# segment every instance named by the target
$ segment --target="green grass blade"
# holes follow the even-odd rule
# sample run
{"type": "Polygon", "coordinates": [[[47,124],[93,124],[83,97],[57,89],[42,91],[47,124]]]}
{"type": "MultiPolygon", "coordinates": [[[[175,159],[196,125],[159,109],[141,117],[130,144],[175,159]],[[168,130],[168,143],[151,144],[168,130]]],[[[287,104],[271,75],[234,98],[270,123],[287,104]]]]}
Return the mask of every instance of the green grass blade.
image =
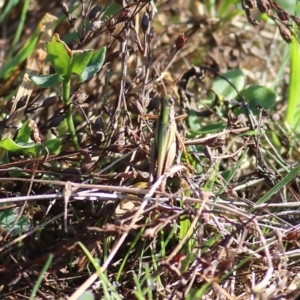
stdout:
{"type": "MultiPolygon", "coordinates": [[[[240,168],[247,154],[249,149],[246,149],[243,153],[243,154],[234,167],[229,173],[226,177],[225,179],[226,183],[226,186],[229,185],[229,184],[234,177],[236,173],[240,168]]],[[[224,187],[222,187],[218,193],[221,194],[224,192],[224,187]]]]}
{"type": "Polygon", "coordinates": [[[130,247],[127,252],[122,262],[117,274],[116,279],[117,283],[119,281],[122,274],[124,268],[127,262],[128,258],[129,257],[132,250],[136,247],[137,243],[139,240],[141,236],[145,229],[146,228],[142,228],[138,233],[135,238],[133,242],[131,243],[130,247]]]}
{"type": "Polygon", "coordinates": [[[217,178],[218,173],[219,169],[219,162],[220,161],[216,162],[212,170],[210,175],[203,188],[204,191],[212,191],[213,188],[216,180],[217,178]]]}
{"type": "Polygon", "coordinates": [[[236,5],[238,1],[236,0],[224,0],[226,1],[221,1],[219,8],[218,15],[219,17],[224,19],[225,18],[229,16],[231,17],[232,14],[237,14],[238,12],[238,10],[234,9],[232,9],[234,5],[236,5]]]}
{"type": "MultiPolygon", "coordinates": [[[[263,197],[262,197],[258,200],[257,204],[261,204],[266,202],[267,201],[275,194],[279,191],[296,177],[300,172],[300,164],[293,169],[277,184],[273,187],[267,192],[265,193],[263,197]]],[[[252,212],[256,209],[250,209],[249,212],[252,212]]]]}
{"type": "Polygon", "coordinates": [[[21,34],[24,28],[24,25],[28,9],[30,1],[31,0],[25,0],[24,3],[20,18],[16,32],[14,38],[12,42],[12,47],[11,45],[10,50],[8,55],[8,59],[10,59],[12,57],[15,50],[16,45],[18,44],[20,40],[21,34]]]}
{"type": "Polygon", "coordinates": [[[53,259],[53,254],[50,254],[42,270],[34,287],[31,294],[30,299],[30,300],[34,300],[39,287],[43,279],[44,274],[45,274],[49,267],[53,259]]]}
{"type": "Polygon", "coordinates": [[[166,238],[164,234],[161,230],[160,235],[161,239],[160,241],[161,247],[161,251],[160,253],[162,258],[165,259],[166,255],[167,247],[169,244],[169,243],[176,234],[178,228],[176,227],[178,226],[173,226],[170,232],[169,232],[167,237],[166,238]]]}
{"type": "Polygon", "coordinates": [[[0,12],[0,26],[4,20],[11,11],[15,5],[16,6],[19,2],[19,0],[9,0],[11,1],[7,1],[4,5],[4,9],[0,12]]]}
{"type": "Polygon", "coordinates": [[[106,297],[102,299],[114,299],[121,300],[121,298],[117,293],[114,286],[111,283],[104,273],[101,270],[99,264],[96,260],[92,255],[88,249],[80,242],[78,242],[78,244],[82,249],[85,254],[90,261],[97,272],[98,275],[102,283],[103,292],[105,296],[106,297]]]}
{"type": "Polygon", "coordinates": [[[145,299],[143,293],[139,277],[137,274],[134,274],[134,279],[136,290],[135,288],[134,295],[137,297],[135,298],[139,300],[143,300],[145,299]]]}
{"type": "MultiPolygon", "coordinates": [[[[299,47],[297,39],[295,36],[293,36],[290,48],[290,71],[289,82],[288,105],[286,115],[286,122],[292,127],[290,128],[295,128],[299,120],[300,114],[299,108],[300,102],[299,98],[300,92],[300,87],[299,83],[300,73],[300,64],[299,47]]],[[[294,33],[296,33],[296,29],[294,26],[294,33]]]]}
{"type": "Polygon", "coordinates": [[[8,79],[15,68],[20,64],[28,57],[30,56],[33,51],[39,35],[40,30],[37,28],[32,35],[27,41],[17,54],[10,60],[9,60],[5,63],[0,71],[0,80],[3,79],[8,79]]]}

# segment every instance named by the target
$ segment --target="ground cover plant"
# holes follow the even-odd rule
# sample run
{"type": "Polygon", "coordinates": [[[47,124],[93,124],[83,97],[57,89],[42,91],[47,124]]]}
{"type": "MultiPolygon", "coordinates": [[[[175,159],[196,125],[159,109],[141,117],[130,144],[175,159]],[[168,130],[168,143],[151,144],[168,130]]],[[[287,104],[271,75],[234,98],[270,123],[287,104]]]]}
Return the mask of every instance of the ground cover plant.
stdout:
{"type": "Polygon", "coordinates": [[[49,4],[42,1],[0,1],[1,52],[0,73],[0,105],[1,109],[0,172],[1,179],[0,202],[0,299],[296,299],[300,298],[299,257],[299,172],[300,68],[298,30],[300,25],[297,1],[242,0],[212,1],[53,1],[49,4]]]}

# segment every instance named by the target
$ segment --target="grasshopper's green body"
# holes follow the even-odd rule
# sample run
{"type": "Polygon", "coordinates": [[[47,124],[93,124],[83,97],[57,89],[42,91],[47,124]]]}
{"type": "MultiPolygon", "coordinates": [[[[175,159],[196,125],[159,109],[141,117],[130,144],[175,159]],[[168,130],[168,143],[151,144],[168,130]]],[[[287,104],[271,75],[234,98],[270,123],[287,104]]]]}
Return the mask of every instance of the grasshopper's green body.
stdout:
{"type": "MultiPolygon", "coordinates": [[[[174,99],[168,95],[167,95],[162,98],[161,103],[161,109],[156,131],[156,137],[155,135],[157,154],[157,170],[156,174],[158,178],[168,170],[172,165],[176,155],[176,127],[174,105],[174,99]]],[[[164,190],[165,183],[161,186],[161,190],[164,190]]]]}

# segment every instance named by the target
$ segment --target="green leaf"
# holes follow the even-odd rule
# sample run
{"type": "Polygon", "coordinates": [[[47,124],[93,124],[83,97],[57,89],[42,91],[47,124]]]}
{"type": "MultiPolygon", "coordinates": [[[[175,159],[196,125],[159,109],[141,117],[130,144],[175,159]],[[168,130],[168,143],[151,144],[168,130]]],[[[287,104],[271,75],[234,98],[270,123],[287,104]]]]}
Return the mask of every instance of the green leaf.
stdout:
{"type": "Polygon", "coordinates": [[[293,14],[295,13],[295,3],[297,3],[297,1],[291,0],[277,0],[278,4],[285,10],[290,13],[293,14]]]}
{"type": "Polygon", "coordinates": [[[52,139],[45,142],[44,145],[45,148],[49,148],[48,149],[51,154],[59,154],[61,147],[61,139],[59,138],[54,138],[56,139],[52,139]]]}
{"type": "Polygon", "coordinates": [[[257,85],[253,85],[242,91],[241,92],[241,93],[245,98],[248,103],[250,108],[254,115],[258,114],[257,106],[261,106],[263,108],[267,110],[274,106],[276,102],[276,93],[272,90],[266,87],[257,85]]]}
{"type": "Polygon", "coordinates": [[[223,130],[227,127],[227,124],[226,124],[222,122],[216,122],[206,125],[202,126],[201,128],[196,131],[191,133],[189,136],[191,138],[192,138],[199,135],[212,133],[219,132],[223,130]]]}
{"type": "MultiPolygon", "coordinates": [[[[21,151],[26,155],[34,155],[39,154],[37,155],[42,156],[46,154],[46,152],[45,148],[47,148],[50,154],[59,154],[61,149],[61,139],[57,138],[49,140],[48,140],[43,144],[37,144],[33,142],[27,143],[24,145],[17,143],[10,138],[7,138],[2,141],[0,141],[0,146],[8,151],[14,152],[21,151]]],[[[24,136],[22,134],[21,140],[24,139],[25,141],[25,133],[24,136]]]]}
{"type": "Polygon", "coordinates": [[[19,178],[19,177],[28,178],[31,176],[30,174],[23,171],[23,169],[15,167],[11,167],[13,168],[9,168],[8,173],[10,177],[19,178]]]}
{"type": "Polygon", "coordinates": [[[25,146],[26,145],[22,145],[15,143],[11,138],[7,138],[1,141],[0,142],[0,147],[1,147],[8,151],[14,152],[18,151],[22,151],[27,150],[24,152],[31,154],[35,154],[35,144],[33,143],[29,143],[25,146]]]}
{"type": "Polygon", "coordinates": [[[79,79],[79,83],[81,83],[89,79],[93,76],[98,72],[99,72],[103,65],[105,59],[106,51],[106,47],[104,47],[102,48],[93,54],[88,64],[81,74],[79,79]]]}
{"type": "Polygon", "coordinates": [[[71,49],[62,41],[57,33],[55,34],[54,34],[50,42],[46,44],[48,45],[46,47],[47,49],[48,57],[50,60],[52,66],[58,74],[65,78],[66,77],[70,76],[70,71],[69,69],[72,53],[71,49]]]}
{"type": "Polygon", "coordinates": [[[81,51],[72,51],[73,55],[71,59],[71,69],[70,67],[71,72],[76,74],[81,75],[84,70],[87,66],[93,54],[93,50],[91,49],[87,50],[81,51]]]}
{"type": "Polygon", "coordinates": [[[247,131],[239,135],[239,136],[243,137],[241,136],[255,136],[260,134],[259,131],[252,130],[248,130],[250,131],[247,131]]]}
{"type": "MultiPolygon", "coordinates": [[[[237,96],[237,94],[230,84],[220,77],[217,77],[214,81],[212,87],[212,89],[216,94],[221,95],[228,98],[233,98],[237,96]]],[[[245,79],[243,74],[241,70],[239,69],[234,69],[236,70],[231,70],[221,75],[226,78],[235,86],[238,91],[242,89],[244,87],[245,83],[245,79]]]]}
{"type": "Polygon", "coordinates": [[[30,229],[30,221],[28,217],[24,215],[21,216],[18,220],[16,224],[14,224],[17,219],[19,216],[19,209],[14,208],[12,209],[11,209],[0,211],[0,225],[2,229],[6,232],[11,229],[12,229],[11,234],[12,237],[17,236],[21,234],[30,229]]]}
{"type": "Polygon", "coordinates": [[[63,81],[63,76],[62,78],[59,74],[55,73],[56,74],[44,75],[36,76],[34,75],[30,76],[30,79],[38,86],[42,88],[49,88],[57,85],[61,82],[63,81]]]}
{"type": "Polygon", "coordinates": [[[29,120],[27,120],[23,125],[18,132],[17,138],[16,138],[15,142],[20,145],[24,145],[28,144],[31,135],[32,129],[29,125],[29,120]]]}
{"type": "Polygon", "coordinates": [[[50,154],[59,154],[61,149],[61,140],[60,138],[56,138],[54,139],[48,140],[42,145],[36,145],[36,153],[40,154],[38,155],[40,156],[44,156],[46,153],[46,148],[47,148],[50,154]]]}
{"type": "Polygon", "coordinates": [[[194,110],[190,110],[189,113],[188,118],[188,122],[192,132],[195,132],[201,129],[200,120],[199,116],[197,116],[197,114],[194,110]]]}
{"type": "MultiPolygon", "coordinates": [[[[79,75],[84,71],[91,59],[93,54],[93,49],[84,50],[80,50],[74,51],[69,48],[64,41],[61,40],[58,34],[54,34],[51,40],[47,45],[47,53],[53,68],[56,70],[57,74],[64,78],[68,78],[72,73],[79,75]]],[[[103,61],[101,65],[102,67],[103,61]]]]}
{"type": "Polygon", "coordinates": [[[94,300],[95,298],[94,294],[93,293],[89,291],[85,291],[79,298],[78,300],[94,300]]]}

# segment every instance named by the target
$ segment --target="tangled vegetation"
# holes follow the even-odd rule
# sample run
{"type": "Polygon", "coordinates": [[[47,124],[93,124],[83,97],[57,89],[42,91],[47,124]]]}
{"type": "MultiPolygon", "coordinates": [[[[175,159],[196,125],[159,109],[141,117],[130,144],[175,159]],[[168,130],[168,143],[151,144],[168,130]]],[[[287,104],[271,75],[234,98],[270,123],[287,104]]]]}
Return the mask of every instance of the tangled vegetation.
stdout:
{"type": "Polygon", "coordinates": [[[299,256],[299,175],[300,68],[298,30],[300,23],[297,1],[244,0],[166,1],[139,0],[135,1],[53,1],[0,1],[1,48],[0,53],[0,105],[1,109],[0,172],[1,179],[0,202],[0,294],[3,299],[179,299],[300,299],[299,256]]]}

